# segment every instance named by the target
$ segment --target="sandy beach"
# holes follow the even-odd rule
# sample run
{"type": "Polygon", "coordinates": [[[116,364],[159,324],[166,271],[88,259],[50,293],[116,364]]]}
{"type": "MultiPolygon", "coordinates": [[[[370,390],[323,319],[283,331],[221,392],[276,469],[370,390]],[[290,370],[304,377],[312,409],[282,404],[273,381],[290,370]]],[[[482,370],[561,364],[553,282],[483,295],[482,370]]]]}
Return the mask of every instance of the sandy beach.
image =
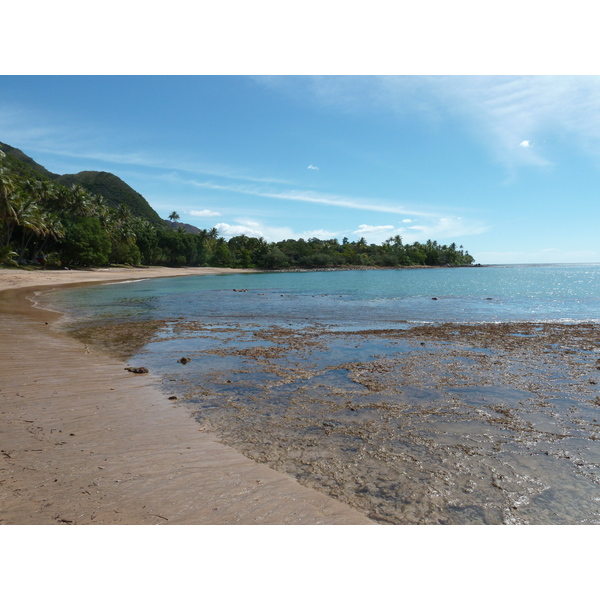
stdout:
{"type": "Polygon", "coordinates": [[[51,325],[59,315],[32,307],[34,291],[49,287],[160,277],[232,273],[236,270],[211,268],[158,268],[136,269],[112,268],[76,271],[28,271],[0,269],[0,325],[2,333],[0,353],[0,524],[367,524],[374,523],[361,512],[250,459],[220,443],[214,435],[201,429],[184,405],[175,404],[157,388],[152,374],[139,375],[125,371],[125,364],[64,335],[51,325]]]}

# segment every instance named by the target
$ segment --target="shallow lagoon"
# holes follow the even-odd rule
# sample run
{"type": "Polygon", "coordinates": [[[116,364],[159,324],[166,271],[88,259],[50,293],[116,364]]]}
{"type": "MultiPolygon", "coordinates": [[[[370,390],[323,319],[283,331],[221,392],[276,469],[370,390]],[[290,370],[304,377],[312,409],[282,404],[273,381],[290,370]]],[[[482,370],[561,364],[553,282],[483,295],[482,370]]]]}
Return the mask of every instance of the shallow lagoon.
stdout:
{"type": "Polygon", "coordinates": [[[596,523],[600,518],[599,378],[600,267],[596,265],[261,274],[182,278],[93,287],[47,294],[45,300],[70,310],[64,325],[82,335],[93,330],[87,341],[105,344],[134,323],[145,332],[129,349],[130,364],[144,364],[161,377],[166,392],[189,404],[203,428],[217,432],[225,444],[363,510],[377,521],[393,523],[596,523]],[[183,355],[193,359],[185,365],[177,362],[183,355]]]}

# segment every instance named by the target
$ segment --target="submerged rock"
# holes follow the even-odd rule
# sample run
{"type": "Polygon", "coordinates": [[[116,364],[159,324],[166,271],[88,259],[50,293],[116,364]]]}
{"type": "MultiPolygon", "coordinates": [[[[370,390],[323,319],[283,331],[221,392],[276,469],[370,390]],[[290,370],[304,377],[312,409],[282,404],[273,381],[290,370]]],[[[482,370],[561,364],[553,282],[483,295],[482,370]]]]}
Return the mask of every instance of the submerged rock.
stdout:
{"type": "Polygon", "coordinates": [[[187,357],[183,357],[176,361],[182,364],[185,364],[191,361],[191,358],[187,357]]]}
{"type": "Polygon", "coordinates": [[[133,373],[144,374],[149,373],[149,370],[145,367],[126,367],[125,370],[133,373]]]}

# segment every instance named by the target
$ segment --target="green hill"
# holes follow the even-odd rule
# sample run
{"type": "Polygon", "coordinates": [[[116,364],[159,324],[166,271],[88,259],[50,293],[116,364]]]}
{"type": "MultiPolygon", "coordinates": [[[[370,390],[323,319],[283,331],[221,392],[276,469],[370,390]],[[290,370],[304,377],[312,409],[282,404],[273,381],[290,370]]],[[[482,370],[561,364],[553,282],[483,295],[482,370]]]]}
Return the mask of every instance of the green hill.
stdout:
{"type": "Polygon", "coordinates": [[[57,177],[57,182],[68,187],[74,184],[80,185],[95,195],[100,195],[105,198],[109,206],[116,208],[121,204],[127,204],[135,216],[140,216],[157,225],[163,225],[163,221],[150,205],[144,197],[118,177],[111,173],[94,171],[83,171],[76,174],[68,174],[57,177]]]}
{"type": "Polygon", "coordinates": [[[118,177],[108,172],[86,171],[75,174],[58,175],[50,172],[20,150],[0,141],[0,148],[6,155],[3,166],[20,179],[51,180],[59,184],[69,187],[74,184],[78,184],[93,194],[103,196],[110,207],[117,208],[121,203],[125,204],[130,208],[134,215],[142,217],[159,226],[164,226],[163,220],[149,204],[146,199],[118,177]]]}
{"type": "Polygon", "coordinates": [[[4,162],[4,166],[9,169],[20,178],[25,179],[38,179],[53,180],[57,179],[59,175],[52,173],[36,162],[31,158],[23,153],[22,151],[7,144],[0,142],[0,148],[6,155],[4,162]]]}

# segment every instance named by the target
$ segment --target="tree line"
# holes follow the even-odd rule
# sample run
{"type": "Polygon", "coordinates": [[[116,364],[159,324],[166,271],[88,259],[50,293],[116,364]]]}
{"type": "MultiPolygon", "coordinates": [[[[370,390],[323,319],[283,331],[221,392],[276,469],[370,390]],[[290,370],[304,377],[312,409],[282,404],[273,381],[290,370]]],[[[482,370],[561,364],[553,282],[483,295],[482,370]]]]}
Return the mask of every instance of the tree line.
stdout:
{"type": "MultiPolygon", "coordinates": [[[[454,244],[442,245],[430,240],[425,243],[403,244],[400,236],[391,237],[382,244],[368,244],[364,238],[355,241],[321,240],[316,238],[268,242],[264,239],[239,235],[227,240],[214,228],[201,230],[197,233],[188,233],[181,227],[175,229],[151,222],[135,213],[125,204],[112,209],[101,195],[94,194],[77,184],[67,186],[45,179],[38,179],[15,172],[3,166],[4,153],[0,150],[0,265],[38,264],[48,267],[76,267],[105,266],[109,264],[183,266],[209,266],[268,269],[307,269],[350,266],[395,267],[418,265],[442,266],[470,265],[474,261],[468,252],[454,244]]],[[[179,219],[175,212],[170,217],[179,219]]]]}

